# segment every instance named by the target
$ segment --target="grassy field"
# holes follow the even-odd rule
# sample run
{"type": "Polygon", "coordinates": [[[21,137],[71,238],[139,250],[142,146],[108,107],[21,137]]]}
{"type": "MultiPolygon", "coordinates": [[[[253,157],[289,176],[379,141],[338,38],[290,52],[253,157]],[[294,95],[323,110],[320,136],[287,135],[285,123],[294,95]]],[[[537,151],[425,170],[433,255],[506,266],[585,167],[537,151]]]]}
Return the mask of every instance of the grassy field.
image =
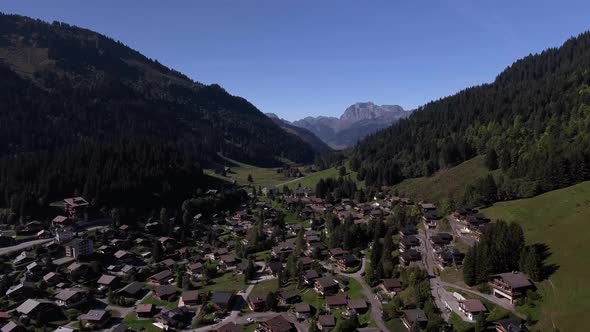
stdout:
{"type": "Polygon", "coordinates": [[[225,180],[232,181],[230,180],[235,179],[237,183],[243,185],[250,184],[248,181],[248,175],[251,175],[253,180],[252,184],[258,187],[276,186],[294,179],[294,178],[285,177],[281,173],[277,173],[277,168],[263,168],[239,162],[224,157],[228,162],[230,170],[225,177],[220,174],[215,174],[214,170],[210,169],[206,169],[204,172],[209,175],[225,180]]]}
{"type": "Polygon", "coordinates": [[[535,318],[539,320],[536,327],[543,331],[552,330],[554,325],[562,331],[575,331],[585,325],[584,315],[590,310],[590,289],[587,285],[590,275],[589,260],[587,254],[590,250],[590,182],[585,182],[577,185],[543,194],[534,198],[498,203],[482,212],[494,219],[502,219],[516,222],[522,225],[528,243],[543,243],[549,246],[550,255],[546,263],[559,265],[556,272],[550,276],[549,280],[536,284],[543,298],[539,308],[530,312],[535,313],[541,311],[535,318]]]}
{"type": "MultiPolygon", "coordinates": [[[[304,178],[289,183],[287,186],[292,189],[296,188],[300,185],[304,187],[309,187],[315,190],[316,185],[319,180],[323,178],[339,178],[339,171],[338,167],[332,167],[327,169],[306,175],[304,178]]],[[[349,170],[348,164],[345,164],[347,174],[352,180],[356,181],[358,188],[365,188],[364,182],[357,180],[357,173],[349,170]]]]}
{"type": "Polygon", "coordinates": [[[210,284],[200,289],[203,291],[232,291],[236,292],[241,290],[245,290],[247,286],[244,281],[243,275],[234,275],[231,273],[226,273],[219,277],[212,279],[210,284]]]}
{"type": "Polygon", "coordinates": [[[278,279],[273,279],[269,280],[263,281],[255,285],[250,295],[254,297],[254,296],[258,296],[263,298],[267,298],[266,297],[269,292],[276,292],[279,288],[278,279]]]}
{"type": "Polygon", "coordinates": [[[457,198],[462,196],[466,186],[473,183],[478,179],[486,176],[490,172],[484,164],[484,156],[478,156],[449,169],[441,170],[429,177],[424,177],[407,179],[394,186],[393,189],[398,191],[401,195],[408,196],[415,200],[423,200],[427,201],[438,202],[449,197],[457,198]]]}
{"type": "Polygon", "coordinates": [[[150,295],[141,302],[141,303],[146,304],[152,304],[156,306],[166,307],[169,308],[173,308],[177,307],[178,303],[178,301],[172,302],[164,301],[157,298],[153,295],[150,295]]]}
{"type": "Polygon", "coordinates": [[[128,327],[137,331],[156,332],[160,332],[161,330],[152,324],[155,321],[152,319],[139,319],[136,313],[132,312],[125,317],[123,321],[128,327]]]}

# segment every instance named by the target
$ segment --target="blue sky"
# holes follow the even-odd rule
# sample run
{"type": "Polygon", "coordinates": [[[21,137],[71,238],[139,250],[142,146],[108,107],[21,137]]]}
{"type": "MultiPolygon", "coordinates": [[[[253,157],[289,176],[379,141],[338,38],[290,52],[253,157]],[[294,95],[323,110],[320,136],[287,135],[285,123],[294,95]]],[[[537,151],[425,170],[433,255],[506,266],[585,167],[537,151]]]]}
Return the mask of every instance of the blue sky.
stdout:
{"type": "Polygon", "coordinates": [[[590,1],[500,0],[486,2],[465,0],[449,1],[369,1],[269,0],[203,1],[143,0],[129,1],[111,0],[91,1],[69,0],[5,0],[0,5],[0,11],[25,15],[50,21],[58,20],[94,30],[119,40],[148,56],[178,70],[203,83],[219,83],[231,93],[245,97],[264,112],[273,112],[291,121],[309,115],[340,115],[348,105],[358,101],[373,101],[379,104],[397,104],[410,109],[473,85],[492,81],[499,72],[518,58],[559,45],[568,38],[590,29],[590,1]]]}

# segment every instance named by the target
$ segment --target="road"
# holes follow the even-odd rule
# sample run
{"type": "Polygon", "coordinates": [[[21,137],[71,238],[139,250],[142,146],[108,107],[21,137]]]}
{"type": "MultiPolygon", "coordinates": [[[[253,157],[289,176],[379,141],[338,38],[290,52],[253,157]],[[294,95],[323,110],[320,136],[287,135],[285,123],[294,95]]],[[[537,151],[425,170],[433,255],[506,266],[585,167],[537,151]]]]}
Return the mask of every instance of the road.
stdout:
{"type": "Polygon", "coordinates": [[[279,188],[283,186],[284,185],[285,185],[295,182],[304,178],[305,177],[299,177],[294,179],[275,185],[275,187],[279,188]]]}
{"type": "Polygon", "coordinates": [[[382,306],[381,302],[377,299],[371,288],[364,279],[363,274],[365,270],[367,262],[365,257],[363,257],[361,263],[361,268],[357,272],[351,273],[345,273],[338,270],[327,264],[322,264],[326,268],[333,271],[338,274],[344,276],[351,278],[355,280],[361,285],[363,294],[367,299],[370,302],[371,316],[377,327],[383,331],[389,331],[383,320],[382,315],[382,306]]]}
{"type": "Polygon", "coordinates": [[[51,238],[49,239],[42,239],[29,241],[18,244],[14,246],[8,247],[0,248],[0,256],[8,255],[15,252],[24,250],[25,249],[32,247],[36,245],[47,243],[54,240],[51,238]]]}

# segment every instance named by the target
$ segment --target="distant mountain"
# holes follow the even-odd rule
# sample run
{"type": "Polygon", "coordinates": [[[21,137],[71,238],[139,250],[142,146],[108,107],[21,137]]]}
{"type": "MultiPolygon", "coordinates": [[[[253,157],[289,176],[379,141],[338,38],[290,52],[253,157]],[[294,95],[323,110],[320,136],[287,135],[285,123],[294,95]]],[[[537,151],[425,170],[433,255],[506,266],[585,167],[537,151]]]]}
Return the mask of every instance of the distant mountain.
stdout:
{"type": "Polygon", "coordinates": [[[357,103],[347,108],[340,118],[320,116],[316,117],[308,117],[291,123],[295,126],[304,128],[310,131],[334,149],[341,149],[353,146],[364,137],[388,126],[402,118],[405,118],[412,112],[403,110],[402,106],[394,105],[384,105],[380,106],[370,102],[357,103]]]}
{"type": "Polygon", "coordinates": [[[322,153],[332,151],[332,149],[312,132],[310,130],[292,125],[292,123],[284,119],[279,118],[276,114],[272,113],[265,113],[270,118],[280,127],[284,130],[289,133],[297,136],[310,145],[316,152],[322,153]]]}
{"type": "Polygon", "coordinates": [[[193,81],[181,73],[166,67],[117,41],[92,31],[58,22],[49,23],[20,16],[0,14],[0,207],[9,207],[17,211],[31,211],[49,201],[77,193],[98,204],[156,208],[188,197],[199,188],[207,188],[209,179],[203,175],[202,166],[219,166],[218,153],[236,160],[262,166],[279,166],[283,158],[298,162],[310,162],[315,156],[314,150],[298,137],[283,130],[245,99],[231,95],[218,85],[206,85],[193,81]]]}

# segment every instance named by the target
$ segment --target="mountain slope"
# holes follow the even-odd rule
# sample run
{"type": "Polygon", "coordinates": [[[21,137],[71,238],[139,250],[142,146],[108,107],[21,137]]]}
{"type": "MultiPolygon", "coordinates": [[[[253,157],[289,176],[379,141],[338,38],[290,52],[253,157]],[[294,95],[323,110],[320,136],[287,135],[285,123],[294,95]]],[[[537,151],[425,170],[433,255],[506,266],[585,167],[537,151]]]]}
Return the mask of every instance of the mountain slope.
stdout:
{"type": "Polygon", "coordinates": [[[335,149],[342,149],[352,146],[366,136],[386,127],[399,120],[408,116],[410,112],[404,111],[402,107],[397,105],[385,105],[379,106],[367,101],[366,103],[357,103],[347,108],[340,118],[319,116],[320,117],[308,117],[291,123],[295,126],[307,129],[335,149]]]}
{"type": "Polygon", "coordinates": [[[206,86],[192,81],[182,74],[167,68],[118,42],[96,33],[62,23],[51,24],[19,16],[0,14],[0,206],[9,206],[17,212],[48,200],[78,193],[102,203],[132,200],[146,204],[148,199],[158,201],[181,197],[204,185],[200,165],[215,163],[218,152],[231,158],[262,166],[279,165],[279,157],[301,162],[313,160],[314,150],[296,136],[286,133],[246,100],[229,94],[217,85],[206,86]]]}
{"type": "Polygon", "coordinates": [[[332,151],[333,150],[313,133],[305,128],[299,127],[292,125],[289,121],[279,118],[276,114],[270,113],[265,113],[271,120],[285,131],[298,137],[305,142],[311,146],[316,152],[321,153],[332,151]]]}
{"type": "Polygon", "coordinates": [[[368,137],[354,149],[351,165],[369,185],[392,185],[405,178],[427,176],[440,169],[444,169],[489,151],[497,152],[499,166],[508,178],[501,185],[506,199],[529,196],[585,180],[590,178],[590,73],[590,32],[567,41],[558,49],[548,49],[540,54],[528,56],[516,62],[499,75],[493,83],[470,88],[448,97],[429,103],[416,111],[407,119],[401,121],[388,128],[368,137]]]}

